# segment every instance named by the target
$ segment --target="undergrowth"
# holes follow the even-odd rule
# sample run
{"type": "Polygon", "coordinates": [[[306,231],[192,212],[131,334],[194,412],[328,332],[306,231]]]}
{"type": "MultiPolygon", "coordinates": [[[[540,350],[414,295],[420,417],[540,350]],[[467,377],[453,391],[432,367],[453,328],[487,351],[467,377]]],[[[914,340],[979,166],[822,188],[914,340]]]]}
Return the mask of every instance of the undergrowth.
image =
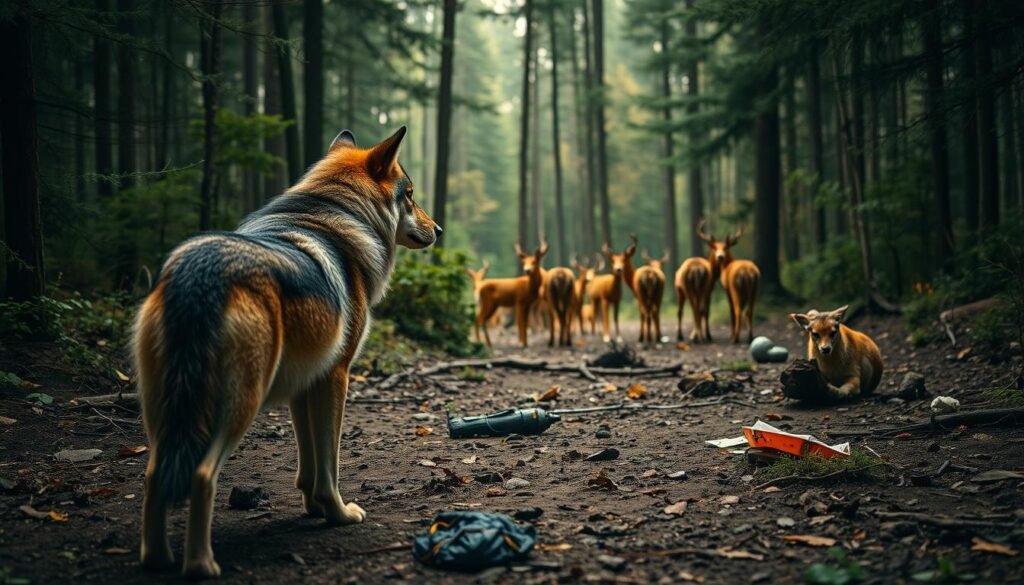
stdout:
{"type": "Polygon", "coordinates": [[[826,458],[816,455],[800,458],[784,456],[770,465],[758,469],[755,474],[759,479],[768,480],[791,476],[804,477],[818,477],[830,474],[843,472],[844,477],[848,479],[858,479],[875,480],[884,477],[886,473],[886,465],[877,458],[858,450],[851,450],[850,458],[826,458]]]}

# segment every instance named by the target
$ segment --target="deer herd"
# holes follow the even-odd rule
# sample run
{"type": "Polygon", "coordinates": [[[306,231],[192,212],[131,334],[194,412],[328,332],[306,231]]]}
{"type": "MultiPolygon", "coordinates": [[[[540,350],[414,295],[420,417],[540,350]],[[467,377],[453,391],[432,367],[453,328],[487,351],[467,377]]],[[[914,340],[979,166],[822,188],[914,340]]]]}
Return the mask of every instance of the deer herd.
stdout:
{"type": "MultiPolygon", "coordinates": [[[[597,317],[600,313],[604,342],[611,341],[610,325],[613,320],[616,339],[621,339],[619,328],[619,309],[623,296],[623,285],[637,298],[641,322],[639,342],[652,346],[661,340],[660,313],[666,281],[664,266],[669,257],[651,258],[645,251],[640,255],[646,263],[638,268],[632,263],[638,244],[636,235],[630,235],[632,243],[619,254],[605,242],[596,264],[573,259],[573,267],[544,268],[541,261],[549,249],[545,241],[531,255],[524,252],[518,243],[514,246],[522,272],[521,276],[510,278],[485,278],[490,266],[485,260],[480,270],[465,269],[472,279],[477,310],[474,331],[476,340],[481,341],[481,328],[485,344],[492,346],[487,325],[501,325],[503,311],[514,314],[519,344],[526,347],[531,323],[548,322],[549,346],[555,346],[556,328],[559,346],[571,346],[574,319],[581,335],[595,333],[597,317]]],[[[709,312],[716,281],[722,284],[729,306],[732,343],[739,343],[742,326],[746,323],[748,341],[752,339],[753,313],[760,277],[758,267],[750,260],[734,259],[731,250],[742,234],[740,230],[720,241],[704,232],[702,220],[696,227],[698,236],[709,246],[709,256],[688,258],[677,269],[673,282],[677,298],[677,340],[683,341],[683,316],[685,305],[689,303],[693,319],[690,341],[710,342],[709,312]]]]}

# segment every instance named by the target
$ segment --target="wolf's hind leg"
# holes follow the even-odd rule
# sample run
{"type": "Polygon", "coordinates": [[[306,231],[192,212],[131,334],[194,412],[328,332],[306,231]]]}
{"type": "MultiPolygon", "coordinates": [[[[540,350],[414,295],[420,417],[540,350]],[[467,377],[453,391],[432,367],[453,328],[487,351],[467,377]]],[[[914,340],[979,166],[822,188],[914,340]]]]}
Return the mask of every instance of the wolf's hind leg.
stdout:
{"type": "Polygon", "coordinates": [[[309,403],[309,397],[307,393],[301,393],[292,398],[290,402],[290,410],[298,451],[298,468],[295,485],[301,491],[303,506],[307,514],[314,517],[324,517],[324,511],[315,501],[313,496],[316,468],[316,457],[315,453],[312,426],[310,422],[309,403]]]}
{"type": "Polygon", "coordinates": [[[155,475],[156,461],[155,453],[151,453],[145,476],[144,491],[143,518],[141,553],[141,561],[144,568],[151,571],[158,571],[169,570],[175,566],[174,556],[169,543],[166,524],[167,512],[167,502],[159,490],[159,483],[155,475]]]}
{"type": "Polygon", "coordinates": [[[362,508],[353,503],[345,504],[339,492],[338,479],[339,452],[348,382],[348,364],[337,366],[332,373],[313,385],[308,394],[310,419],[316,459],[316,467],[313,494],[316,503],[323,511],[328,524],[337,525],[346,525],[360,523],[364,520],[366,513],[362,508]]]}

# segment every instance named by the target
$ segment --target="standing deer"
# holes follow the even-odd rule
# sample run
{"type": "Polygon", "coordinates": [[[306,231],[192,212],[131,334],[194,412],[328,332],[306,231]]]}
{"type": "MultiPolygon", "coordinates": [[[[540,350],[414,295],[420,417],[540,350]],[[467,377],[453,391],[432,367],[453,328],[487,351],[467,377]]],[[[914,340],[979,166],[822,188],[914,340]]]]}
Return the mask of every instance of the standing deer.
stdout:
{"type": "Polygon", "coordinates": [[[546,271],[543,280],[543,291],[550,314],[549,347],[554,346],[556,324],[559,330],[559,345],[569,347],[572,343],[572,320],[577,303],[575,274],[569,269],[564,267],[557,267],[546,271]]]}
{"type": "Polygon", "coordinates": [[[477,291],[478,309],[475,325],[476,338],[479,342],[479,331],[482,326],[487,347],[492,347],[486,323],[499,307],[514,307],[519,341],[523,347],[527,347],[527,327],[530,311],[538,296],[543,281],[539,268],[542,257],[547,253],[548,247],[545,241],[541,245],[533,254],[524,254],[518,242],[515,246],[516,253],[519,258],[524,274],[518,277],[484,280],[477,291]]]}
{"type": "Polygon", "coordinates": [[[677,340],[681,342],[684,338],[682,324],[685,305],[689,300],[693,317],[694,326],[689,339],[702,342],[711,341],[711,336],[709,324],[710,300],[715,282],[712,265],[708,259],[700,257],[692,257],[684,261],[675,273],[674,284],[678,302],[677,325],[677,340]]]}
{"type": "Polygon", "coordinates": [[[714,276],[720,280],[729,301],[732,343],[738,343],[744,316],[746,321],[748,332],[748,344],[753,338],[752,329],[753,311],[760,279],[760,271],[754,263],[748,260],[735,260],[731,253],[731,249],[742,235],[742,228],[722,242],[717,241],[713,236],[703,233],[703,219],[697,226],[698,236],[710,246],[709,256],[714,276]]]}
{"type": "Polygon", "coordinates": [[[662,302],[665,283],[665,275],[662,267],[669,257],[667,252],[659,259],[650,258],[645,250],[641,255],[647,264],[636,269],[633,278],[633,289],[639,305],[641,322],[639,342],[651,345],[659,342],[661,338],[660,323],[660,307],[662,302]]]}
{"type": "Polygon", "coordinates": [[[610,248],[607,242],[602,245],[602,252],[609,261],[612,273],[599,275],[594,278],[588,287],[587,291],[591,298],[591,304],[595,309],[596,315],[596,305],[600,304],[603,327],[603,339],[606,343],[611,340],[609,329],[609,316],[608,309],[610,304],[614,312],[616,339],[620,341],[618,312],[621,299],[621,286],[624,281],[631,290],[633,286],[634,269],[631,258],[636,253],[637,240],[635,235],[630,235],[633,243],[624,250],[622,254],[615,254],[610,248]]]}
{"type": "Polygon", "coordinates": [[[590,283],[594,278],[597,270],[603,269],[604,264],[603,257],[600,261],[596,269],[589,266],[589,260],[587,264],[579,262],[574,256],[573,264],[578,274],[576,285],[576,306],[574,310],[579,322],[580,336],[585,335],[586,331],[584,323],[586,320],[590,325],[590,333],[594,335],[596,322],[592,304],[588,304],[586,301],[587,290],[590,283]]]}
{"type": "MultiPolygon", "coordinates": [[[[486,275],[490,268],[489,262],[485,259],[482,264],[480,270],[474,270],[468,267],[464,268],[466,272],[470,277],[473,283],[474,299],[479,307],[479,291],[481,286],[485,280],[486,275]]],[[[504,324],[504,308],[499,308],[488,321],[491,326],[499,327],[499,334],[503,336],[504,324]]],[[[477,340],[479,340],[479,330],[476,333],[477,340]]]]}

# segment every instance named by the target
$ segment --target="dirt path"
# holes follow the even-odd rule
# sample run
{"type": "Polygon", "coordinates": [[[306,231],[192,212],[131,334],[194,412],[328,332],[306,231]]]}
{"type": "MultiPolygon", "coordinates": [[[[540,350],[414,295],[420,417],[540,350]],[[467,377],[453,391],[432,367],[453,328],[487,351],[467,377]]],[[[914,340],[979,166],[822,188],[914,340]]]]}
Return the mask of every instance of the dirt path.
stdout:
{"type": "MultiPolygon", "coordinates": [[[[437,376],[440,385],[414,380],[380,393],[379,398],[418,397],[403,404],[351,403],[347,413],[341,477],[342,496],[360,503],[370,514],[362,526],[330,529],[302,515],[298,491],[294,490],[295,450],[286,407],[263,413],[221,476],[213,539],[225,583],[372,583],[403,579],[419,582],[561,582],[577,580],[628,583],[675,583],[691,577],[709,583],[800,583],[810,563],[829,561],[828,549],[783,541],[788,534],[833,538],[874,582],[910,582],[911,574],[938,568],[940,558],[952,560],[960,574],[973,573],[990,582],[1024,582],[1022,557],[971,551],[972,537],[1024,549],[1024,494],[1019,480],[980,485],[970,481],[975,469],[1024,469],[1024,431],[994,427],[866,442],[896,467],[889,479],[784,484],[777,490],[754,490],[759,480],[743,457],[704,447],[703,440],[738,435],[740,427],[773,412],[786,417],[775,425],[828,438],[829,430],[863,430],[925,415],[928,401],[891,404],[883,397],[840,407],[808,408],[781,400],[777,383],[780,366],[759,366],[735,397],[756,406],[734,404],[679,410],[571,416],[536,438],[448,440],[443,417],[446,402],[459,414],[481,414],[519,404],[554,384],[561,385],[559,408],[625,402],[625,386],[640,381],[648,387],[646,402],[679,402],[675,377],[643,380],[614,376],[618,390],[608,392],[576,375],[497,370],[437,376]],[[361,555],[357,552],[413,539],[439,510],[470,509],[511,513],[535,507],[544,511],[535,524],[543,545],[572,545],[568,550],[534,552],[529,565],[471,575],[444,573],[420,566],[407,551],[361,555]],[[227,504],[232,486],[261,485],[271,490],[270,506],[252,511],[231,510],[227,504]],[[958,516],[960,526],[939,528],[914,519],[881,517],[892,512],[958,516]],[[622,454],[613,461],[589,462],[573,458],[613,446],[622,454]],[[500,483],[485,483],[490,472],[528,481],[530,485],[506,491],[500,483]],[[475,481],[453,487],[445,482],[444,467],[475,481]],[[587,482],[604,472],[619,489],[596,489],[587,482]],[[663,508],[684,499],[689,503],[682,516],[665,515],[663,508]],[[930,476],[930,485],[911,486],[910,476],[930,476]],[[417,425],[434,428],[432,435],[416,436],[417,425]],[[946,460],[954,465],[939,477],[934,474],[946,460]],[[685,470],[683,481],[667,477],[685,470]]],[[[121,458],[117,449],[144,443],[133,412],[68,407],[75,389],[43,388],[59,400],[35,413],[21,398],[24,392],[2,394],[0,415],[18,420],[0,429],[0,571],[38,583],[93,581],[107,583],[179,582],[177,575],[155,577],[142,573],[137,565],[142,473],[147,455],[121,458]],[[85,463],[54,463],[53,453],[65,448],[99,448],[102,454],[85,463]],[[84,435],[90,415],[114,418],[108,434],[84,435]],[[18,507],[67,512],[66,522],[28,518],[18,507]]],[[[1004,381],[1003,369],[979,359],[949,360],[950,347],[934,346],[914,352],[903,342],[907,334],[895,320],[858,324],[877,338],[889,367],[879,393],[891,394],[906,370],[923,373],[932,394],[952,394],[968,405],[986,400],[977,390],[1004,381]]],[[[718,343],[681,352],[673,345],[641,352],[651,366],[685,359],[687,371],[702,371],[748,357],[744,347],[718,343]]],[[[510,347],[512,336],[499,337],[497,354],[575,363],[605,348],[592,336],[583,348],[549,350],[536,336],[526,352],[510,347]]],[[[760,328],[799,356],[803,339],[778,319],[760,328]]],[[[172,515],[172,542],[180,552],[185,517],[180,510],[172,515]]],[[[371,396],[372,381],[353,384],[353,396],[371,396]]],[[[632,323],[622,333],[632,342],[637,330],[632,323]]]]}

